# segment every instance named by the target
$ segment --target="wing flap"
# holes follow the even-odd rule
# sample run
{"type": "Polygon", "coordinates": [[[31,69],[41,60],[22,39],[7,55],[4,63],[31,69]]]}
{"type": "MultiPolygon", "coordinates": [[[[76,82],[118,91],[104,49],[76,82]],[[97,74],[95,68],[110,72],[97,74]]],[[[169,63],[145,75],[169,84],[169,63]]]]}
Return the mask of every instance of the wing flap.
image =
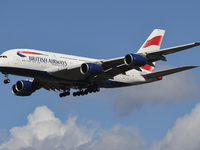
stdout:
{"type": "Polygon", "coordinates": [[[126,72],[127,71],[135,68],[128,66],[124,64],[110,68],[102,73],[102,74],[99,75],[94,78],[95,82],[99,83],[99,84],[109,79],[113,79],[113,77],[119,74],[125,74],[126,72]]]}
{"type": "Polygon", "coordinates": [[[105,70],[119,65],[124,64],[124,57],[117,57],[119,58],[115,58],[101,61],[102,65],[104,69],[105,70]]]}
{"type": "Polygon", "coordinates": [[[141,75],[144,76],[142,77],[149,78],[160,77],[172,74],[186,70],[198,67],[200,66],[181,66],[183,67],[179,67],[165,70],[155,72],[141,75]]]}

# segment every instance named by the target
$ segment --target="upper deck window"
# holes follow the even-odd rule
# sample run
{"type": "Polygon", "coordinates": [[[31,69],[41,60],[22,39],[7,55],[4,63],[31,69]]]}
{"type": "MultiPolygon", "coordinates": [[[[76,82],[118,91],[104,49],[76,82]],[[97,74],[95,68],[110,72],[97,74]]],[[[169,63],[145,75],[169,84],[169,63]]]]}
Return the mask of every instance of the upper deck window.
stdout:
{"type": "Polygon", "coordinates": [[[7,56],[3,55],[2,57],[0,54],[0,58],[7,58],[7,56]]]}

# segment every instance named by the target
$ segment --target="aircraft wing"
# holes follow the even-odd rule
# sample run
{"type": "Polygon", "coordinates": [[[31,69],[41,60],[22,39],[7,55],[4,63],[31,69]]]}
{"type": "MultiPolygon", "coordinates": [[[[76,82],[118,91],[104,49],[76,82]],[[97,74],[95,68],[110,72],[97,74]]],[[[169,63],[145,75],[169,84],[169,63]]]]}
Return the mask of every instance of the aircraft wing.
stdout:
{"type": "Polygon", "coordinates": [[[194,42],[196,43],[192,43],[178,46],[174,47],[172,47],[164,49],[153,51],[148,51],[143,53],[146,57],[148,60],[148,61],[152,62],[160,60],[166,61],[166,58],[162,55],[166,55],[170,54],[184,50],[197,46],[199,46],[200,44],[200,42],[194,42]]]}
{"type": "Polygon", "coordinates": [[[99,65],[102,67],[103,71],[101,74],[96,75],[92,77],[91,76],[90,74],[82,74],[80,70],[81,66],[81,64],[79,65],[69,66],[69,67],[62,70],[48,71],[54,76],[56,76],[60,78],[72,80],[79,80],[79,81],[88,79],[88,81],[91,79],[98,83],[101,83],[109,79],[111,79],[115,76],[122,73],[122,74],[126,74],[124,73],[129,70],[134,69],[141,71],[141,70],[139,67],[129,66],[124,63],[124,57],[117,57],[119,58],[115,58],[106,60],[101,60],[94,62],[91,63],[99,65]]]}
{"type": "Polygon", "coordinates": [[[142,76],[146,78],[151,78],[160,77],[172,74],[186,70],[198,67],[200,66],[181,66],[183,67],[179,67],[165,70],[155,72],[151,73],[143,74],[142,76]]]}

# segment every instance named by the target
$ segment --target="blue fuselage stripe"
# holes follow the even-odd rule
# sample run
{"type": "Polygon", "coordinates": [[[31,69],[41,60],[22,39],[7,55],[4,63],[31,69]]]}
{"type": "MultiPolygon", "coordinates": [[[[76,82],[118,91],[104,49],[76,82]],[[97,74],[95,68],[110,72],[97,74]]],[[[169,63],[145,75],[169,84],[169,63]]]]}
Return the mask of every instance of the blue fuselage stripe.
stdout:
{"type": "MultiPolygon", "coordinates": [[[[4,74],[9,74],[23,76],[37,78],[45,78],[52,79],[56,80],[65,81],[69,83],[73,83],[75,81],[64,79],[58,78],[53,76],[47,72],[46,71],[42,71],[27,69],[22,68],[8,67],[0,67],[0,71],[4,74]]],[[[129,84],[121,82],[117,82],[112,80],[108,80],[104,82],[99,85],[99,87],[103,87],[107,88],[118,87],[129,86],[129,84]]],[[[84,81],[76,81],[75,85],[77,83],[87,83],[89,82],[82,80],[84,81]]]]}

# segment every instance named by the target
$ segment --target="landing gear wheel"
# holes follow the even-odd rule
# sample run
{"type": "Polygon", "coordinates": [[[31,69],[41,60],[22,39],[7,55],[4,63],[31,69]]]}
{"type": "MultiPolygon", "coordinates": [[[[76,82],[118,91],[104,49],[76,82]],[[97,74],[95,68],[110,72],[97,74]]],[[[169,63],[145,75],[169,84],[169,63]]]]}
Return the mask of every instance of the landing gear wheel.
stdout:
{"type": "Polygon", "coordinates": [[[5,79],[7,80],[4,80],[5,85],[6,84],[10,83],[10,79],[5,79]]]}
{"type": "Polygon", "coordinates": [[[100,90],[100,88],[97,88],[96,91],[99,92],[100,90]]]}
{"type": "Polygon", "coordinates": [[[59,94],[59,95],[61,98],[67,96],[71,95],[70,94],[69,90],[68,92],[64,92],[59,94]]]}
{"type": "Polygon", "coordinates": [[[82,95],[84,95],[84,91],[80,91],[80,95],[84,96],[82,95]]]}
{"type": "Polygon", "coordinates": [[[58,95],[62,98],[63,97],[63,93],[61,93],[58,95]]]}
{"type": "Polygon", "coordinates": [[[74,92],[73,95],[74,97],[77,96],[76,92],[74,92]]]}
{"type": "Polygon", "coordinates": [[[86,89],[84,92],[85,96],[86,95],[88,94],[88,90],[86,89]]]}
{"type": "Polygon", "coordinates": [[[71,95],[70,94],[69,90],[67,93],[66,91],[67,96],[71,95]]]}

